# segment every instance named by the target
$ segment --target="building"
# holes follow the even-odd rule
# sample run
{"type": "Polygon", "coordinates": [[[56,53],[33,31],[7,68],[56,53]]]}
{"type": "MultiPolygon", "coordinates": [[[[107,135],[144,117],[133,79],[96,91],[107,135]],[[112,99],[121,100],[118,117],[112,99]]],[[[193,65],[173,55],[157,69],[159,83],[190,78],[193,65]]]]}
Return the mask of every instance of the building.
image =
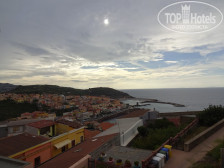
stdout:
{"type": "Polygon", "coordinates": [[[26,133],[25,133],[17,135],[0,139],[0,154],[1,156],[5,156],[7,157],[14,154],[26,149],[34,146],[41,143],[45,142],[50,139],[40,136],[34,136],[30,134],[26,133]]]}
{"type": "Polygon", "coordinates": [[[88,158],[89,158],[93,155],[97,155],[107,149],[104,147],[110,147],[116,144],[118,142],[116,141],[117,135],[115,134],[111,135],[103,136],[102,137],[90,139],[80,144],[58,156],[42,164],[39,168],[54,168],[58,167],[63,168],[79,168],[88,167],[88,158]]]}
{"type": "MultiPolygon", "coordinates": [[[[7,138],[11,138],[15,141],[11,141],[10,143],[17,144],[17,146],[12,146],[12,148],[16,148],[13,150],[8,150],[12,152],[8,153],[4,153],[0,148],[0,155],[8,156],[8,157],[26,161],[31,163],[35,166],[39,165],[56,156],[79,144],[83,141],[84,141],[84,127],[80,128],[71,130],[71,131],[65,133],[58,136],[56,136],[50,139],[46,139],[45,137],[40,136],[36,136],[28,134],[29,135],[26,139],[25,137],[22,138],[17,136],[20,136],[24,134],[21,134],[13,137],[9,137],[7,138]],[[39,139],[40,138],[45,138],[45,140],[37,143],[30,143],[35,141],[35,139],[39,139]],[[20,142],[16,142],[16,138],[18,138],[20,142]],[[27,145],[23,144],[23,142],[27,144],[27,145]],[[21,145],[21,147],[17,147],[20,145],[21,145]],[[32,139],[29,138],[32,137],[32,139]]],[[[4,144],[10,149],[10,144],[2,141],[0,141],[0,144],[4,144]]],[[[3,150],[5,149],[4,147],[3,150]]]]}
{"type": "Polygon", "coordinates": [[[55,137],[51,139],[51,145],[52,145],[51,149],[52,153],[52,157],[53,157],[59,154],[64,152],[72,147],[77,146],[75,145],[79,144],[84,141],[84,127],[82,127],[80,128],[71,130],[71,131],[64,133],[55,137]]]}
{"type": "Polygon", "coordinates": [[[46,135],[51,137],[55,136],[56,132],[55,122],[51,120],[43,120],[39,121],[27,124],[27,130],[26,130],[27,132],[32,134],[35,135],[46,135]]]}
{"type": "Polygon", "coordinates": [[[7,126],[8,133],[7,131],[8,136],[11,136],[20,134],[25,132],[26,130],[26,125],[30,123],[40,121],[40,119],[21,119],[23,120],[11,121],[6,124],[7,126]]]}

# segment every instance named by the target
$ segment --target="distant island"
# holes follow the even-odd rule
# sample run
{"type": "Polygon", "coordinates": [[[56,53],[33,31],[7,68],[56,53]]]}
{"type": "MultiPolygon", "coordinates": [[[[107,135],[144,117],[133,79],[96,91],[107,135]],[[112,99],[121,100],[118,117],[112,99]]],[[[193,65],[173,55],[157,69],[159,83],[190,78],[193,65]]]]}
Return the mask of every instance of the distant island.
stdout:
{"type": "Polygon", "coordinates": [[[7,93],[26,94],[41,94],[45,93],[50,94],[54,94],[73,95],[78,95],[82,96],[86,95],[93,96],[105,96],[116,99],[123,98],[133,98],[133,97],[126,93],[110,88],[105,87],[101,87],[85,89],[77,89],[69,87],[63,87],[55,85],[28,85],[24,86],[20,85],[19,86],[10,84],[7,83],[7,84],[0,83],[0,93],[9,92],[7,93]]]}

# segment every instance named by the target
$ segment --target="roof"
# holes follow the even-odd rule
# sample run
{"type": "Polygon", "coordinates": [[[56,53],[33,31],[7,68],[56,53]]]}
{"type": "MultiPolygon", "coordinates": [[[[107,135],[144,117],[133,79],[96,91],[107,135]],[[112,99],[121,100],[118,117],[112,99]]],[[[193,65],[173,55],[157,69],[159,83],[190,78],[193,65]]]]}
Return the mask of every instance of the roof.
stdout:
{"type": "Polygon", "coordinates": [[[91,130],[85,129],[84,131],[84,135],[85,139],[90,139],[100,133],[102,132],[98,130],[91,130]]]}
{"type": "Polygon", "coordinates": [[[135,109],[133,110],[127,114],[126,115],[122,115],[121,117],[118,118],[127,118],[140,117],[144,115],[145,113],[149,112],[149,109],[135,109]]]}
{"type": "Polygon", "coordinates": [[[67,168],[71,166],[84,157],[97,149],[101,146],[106,143],[117,135],[118,134],[112,134],[114,135],[109,135],[97,138],[96,139],[97,140],[93,141],[94,139],[89,139],[65,152],[50,160],[39,166],[38,168],[45,168],[54,167],[67,168]]]}
{"type": "Polygon", "coordinates": [[[32,122],[34,123],[29,123],[28,126],[34,127],[39,129],[42,128],[48,127],[53,125],[56,123],[54,121],[50,120],[40,120],[42,121],[32,122]]]}
{"type": "Polygon", "coordinates": [[[23,120],[11,121],[9,123],[8,121],[7,126],[15,126],[24,125],[34,122],[42,120],[43,119],[21,119],[23,120]]]}
{"type": "Polygon", "coordinates": [[[82,126],[82,125],[75,121],[70,121],[63,119],[59,119],[61,120],[58,120],[55,122],[60,123],[65,125],[69,125],[68,126],[76,129],[77,128],[83,127],[82,126]]]}
{"type": "Polygon", "coordinates": [[[100,122],[100,127],[101,127],[103,131],[110,128],[111,127],[115,125],[115,124],[107,122],[102,122],[101,124],[100,122]]]}
{"type": "Polygon", "coordinates": [[[44,142],[48,140],[49,139],[41,136],[34,136],[30,134],[26,133],[25,133],[17,135],[0,139],[0,155],[5,156],[9,156],[16,153],[31,147],[44,142]]]}
{"type": "Polygon", "coordinates": [[[1,168],[10,168],[8,167],[13,168],[21,168],[30,167],[30,165],[31,163],[19,160],[6,157],[0,156],[0,162],[1,168]]]}
{"type": "Polygon", "coordinates": [[[140,117],[137,117],[133,118],[128,118],[116,119],[116,122],[117,124],[104,131],[94,137],[98,137],[112,134],[121,132],[125,132],[127,130],[142,119],[138,118],[140,117]]]}

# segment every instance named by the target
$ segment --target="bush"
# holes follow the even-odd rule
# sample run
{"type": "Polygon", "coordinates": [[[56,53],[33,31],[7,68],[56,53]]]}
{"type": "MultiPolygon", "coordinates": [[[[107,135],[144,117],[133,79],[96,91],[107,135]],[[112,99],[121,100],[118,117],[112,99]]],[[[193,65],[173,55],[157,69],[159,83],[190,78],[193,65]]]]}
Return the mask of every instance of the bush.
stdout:
{"type": "Polygon", "coordinates": [[[220,106],[211,105],[206,109],[205,109],[197,115],[199,120],[199,124],[203,126],[210,126],[214,124],[224,118],[224,107],[220,105],[220,106]]]}
{"type": "Polygon", "coordinates": [[[137,128],[138,132],[139,132],[140,136],[147,136],[148,132],[148,129],[146,128],[147,127],[141,126],[137,128]]]}

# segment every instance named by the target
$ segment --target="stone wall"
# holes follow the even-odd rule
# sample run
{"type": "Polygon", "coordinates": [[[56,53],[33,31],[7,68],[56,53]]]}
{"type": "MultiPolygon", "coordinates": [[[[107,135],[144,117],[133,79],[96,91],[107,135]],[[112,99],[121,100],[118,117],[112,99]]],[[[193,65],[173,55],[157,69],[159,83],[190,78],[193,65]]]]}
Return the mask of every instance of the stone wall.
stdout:
{"type": "Polygon", "coordinates": [[[199,134],[193,138],[187,141],[184,145],[184,151],[188,151],[187,152],[191,150],[200,143],[213,134],[218,130],[224,126],[224,119],[223,119],[207,129],[199,134]]]}

